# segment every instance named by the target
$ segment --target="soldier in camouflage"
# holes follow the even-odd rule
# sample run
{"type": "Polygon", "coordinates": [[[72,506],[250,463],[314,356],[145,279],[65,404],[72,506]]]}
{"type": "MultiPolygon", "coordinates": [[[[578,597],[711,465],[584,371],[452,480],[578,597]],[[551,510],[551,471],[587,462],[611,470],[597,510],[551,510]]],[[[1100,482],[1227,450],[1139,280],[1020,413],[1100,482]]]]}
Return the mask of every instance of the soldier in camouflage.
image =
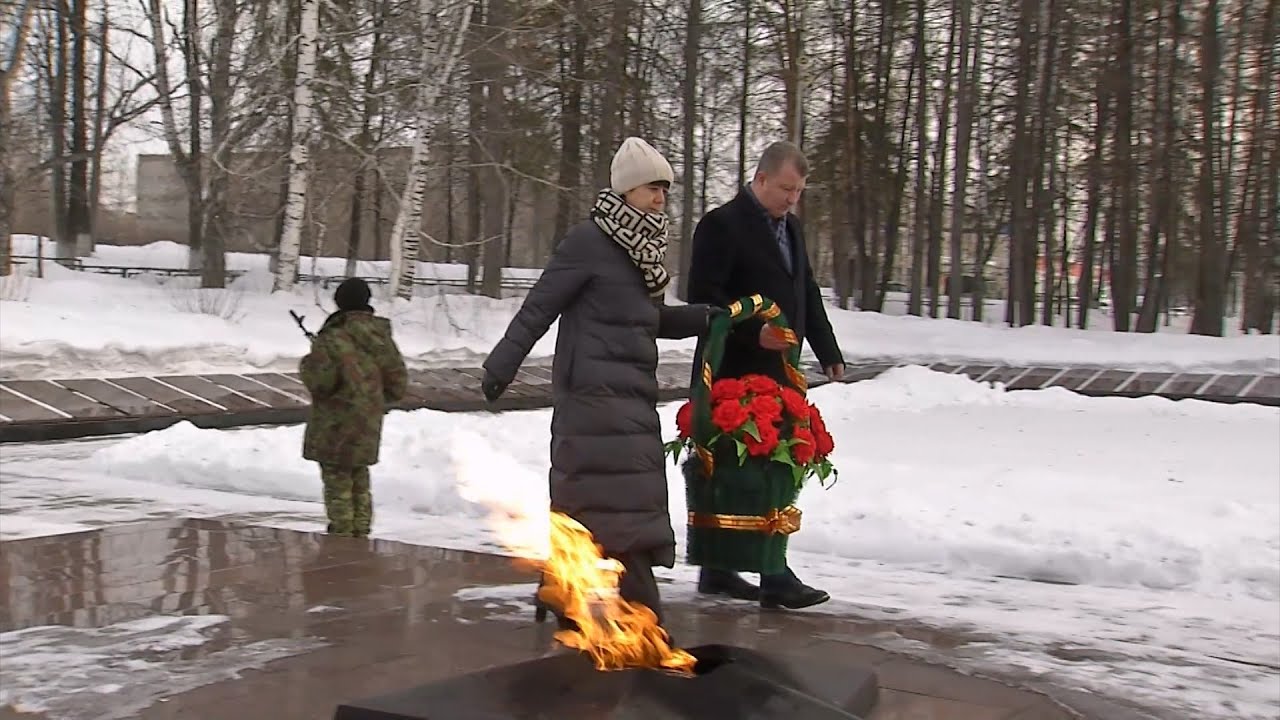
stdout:
{"type": "Polygon", "coordinates": [[[334,298],[339,309],[328,317],[314,340],[310,351],[300,362],[300,375],[313,400],[304,438],[303,457],[320,465],[330,534],[366,538],[371,530],[373,512],[368,467],[378,462],[383,420],[388,404],[400,401],[406,392],[407,374],[404,360],[392,337],[390,320],[373,315],[370,287],[361,278],[349,278],[338,286],[334,298]]]}

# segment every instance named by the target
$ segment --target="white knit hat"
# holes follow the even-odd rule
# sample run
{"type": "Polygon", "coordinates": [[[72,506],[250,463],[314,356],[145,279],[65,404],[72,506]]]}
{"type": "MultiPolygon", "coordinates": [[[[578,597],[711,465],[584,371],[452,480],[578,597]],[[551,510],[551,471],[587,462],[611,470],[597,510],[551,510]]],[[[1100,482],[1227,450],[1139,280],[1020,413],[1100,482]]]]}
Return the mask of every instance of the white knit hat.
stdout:
{"type": "Polygon", "coordinates": [[[621,194],[647,184],[659,181],[674,182],[673,170],[667,160],[653,147],[641,138],[633,136],[626,138],[614,156],[611,165],[611,186],[614,191],[621,194]]]}

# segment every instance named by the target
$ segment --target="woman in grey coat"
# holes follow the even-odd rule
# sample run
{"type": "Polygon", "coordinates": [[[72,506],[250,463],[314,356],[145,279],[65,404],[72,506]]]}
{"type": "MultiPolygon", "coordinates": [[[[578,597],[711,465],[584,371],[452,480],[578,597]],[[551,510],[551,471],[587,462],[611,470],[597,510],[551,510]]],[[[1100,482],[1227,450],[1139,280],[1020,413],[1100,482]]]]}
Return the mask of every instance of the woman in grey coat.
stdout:
{"type": "Polygon", "coordinates": [[[657,401],[658,338],[678,339],[698,336],[705,328],[710,314],[721,310],[707,305],[665,306],[662,300],[669,278],[662,264],[667,246],[667,216],[662,212],[674,172],[659,152],[643,140],[633,137],[626,139],[611,161],[611,187],[598,193],[590,218],[569,230],[484,365],[483,391],[491,403],[503,392],[530,351],[558,316],[559,324],[552,370],[550,506],[586,526],[607,556],[618,559],[625,568],[619,587],[622,598],[646,605],[661,618],[661,604],[652,566],[674,566],[675,538],[668,509],[668,490],[657,401]]]}

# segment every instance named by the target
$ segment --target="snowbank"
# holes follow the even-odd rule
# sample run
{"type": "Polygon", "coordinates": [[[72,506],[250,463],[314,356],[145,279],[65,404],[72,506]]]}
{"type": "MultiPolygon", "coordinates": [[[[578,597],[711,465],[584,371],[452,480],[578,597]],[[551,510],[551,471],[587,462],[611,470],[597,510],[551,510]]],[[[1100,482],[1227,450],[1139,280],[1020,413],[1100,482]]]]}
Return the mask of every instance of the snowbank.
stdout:
{"type": "MultiPolygon", "coordinates": [[[[3,333],[0,337],[0,379],[187,372],[293,371],[308,345],[287,312],[294,310],[306,316],[313,330],[333,308],[330,290],[305,285],[290,293],[272,293],[266,255],[229,254],[228,267],[248,271],[225,290],[198,290],[194,278],[122,277],[69,270],[48,262],[44,278],[10,277],[2,296],[3,333]]],[[[1089,365],[1136,369],[1218,372],[1280,372],[1280,344],[1274,336],[1199,337],[1171,331],[1145,335],[1034,326],[1016,329],[1000,325],[830,309],[829,314],[848,362],[1089,365]]],[[[498,300],[464,294],[442,287],[420,289],[413,301],[374,299],[375,308],[392,318],[398,342],[412,366],[423,367],[479,362],[500,338],[521,302],[519,295],[498,300]]],[[[101,246],[87,264],[185,267],[186,248],[172,242],[138,247],[101,246]]],[[[420,277],[465,278],[464,266],[420,263],[420,277]]],[[[672,361],[690,357],[695,341],[660,341],[664,357],[672,361]]],[[[341,258],[319,258],[314,263],[321,274],[342,275],[345,263],[341,258]]],[[[554,352],[555,324],[530,355],[544,361],[554,352]]],[[[384,275],[386,262],[363,262],[357,269],[363,275],[384,275]]],[[[18,236],[16,254],[34,253],[34,237],[18,236]]],[[[510,276],[535,277],[538,270],[507,269],[510,276]]],[[[309,260],[303,259],[304,271],[311,272],[309,260]]]]}
{"type": "MultiPolygon", "coordinates": [[[[1160,400],[1093,400],[1064,391],[1012,392],[911,366],[872,381],[814,391],[838,442],[835,458],[841,480],[830,490],[812,486],[804,491],[804,531],[793,538],[793,549],[840,558],[933,568],[939,571],[1013,576],[1089,585],[1188,589],[1200,593],[1239,593],[1280,600],[1280,460],[1273,441],[1280,433],[1280,411],[1271,408],[1160,400]]],[[[389,415],[381,462],[374,470],[378,513],[413,513],[483,519],[498,505],[507,513],[545,523],[548,412],[458,415],[419,410],[389,415]]],[[[315,466],[300,459],[301,427],[217,432],[183,425],[123,441],[92,456],[96,471],[124,479],[151,480],[181,494],[183,488],[211,489],[290,500],[315,500],[322,492],[315,466]]],[[[682,480],[674,467],[669,474],[673,518],[685,513],[682,480]]],[[[673,428],[675,405],[662,407],[663,426],[673,428]]]]}

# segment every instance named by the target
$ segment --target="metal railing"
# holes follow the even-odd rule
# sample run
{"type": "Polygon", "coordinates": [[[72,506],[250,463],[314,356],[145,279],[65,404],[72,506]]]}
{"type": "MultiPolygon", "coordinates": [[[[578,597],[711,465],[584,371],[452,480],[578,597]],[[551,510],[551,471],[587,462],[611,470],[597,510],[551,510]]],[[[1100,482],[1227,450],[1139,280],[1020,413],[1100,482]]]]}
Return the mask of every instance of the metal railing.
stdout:
{"type": "MultiPolygon", "coordinates": [[[[462,278],[416,277],[412,281],[413,286],[437,286],[467,288],[467,280],[462,278]]],[[[301,273],[298,277],[300,283],[318,283],[326,289],[345,280],[348,276],[336,275],[317,275],[301,273]]],[[[529,290],[534,284],[537,278],[504,277],[501,282],[501,288],[508,289],[529,290]]],[[[362,278],[371,285],[385,285],[389,283],[389,278],[381,276],[353,276],[362,278]]]]}

